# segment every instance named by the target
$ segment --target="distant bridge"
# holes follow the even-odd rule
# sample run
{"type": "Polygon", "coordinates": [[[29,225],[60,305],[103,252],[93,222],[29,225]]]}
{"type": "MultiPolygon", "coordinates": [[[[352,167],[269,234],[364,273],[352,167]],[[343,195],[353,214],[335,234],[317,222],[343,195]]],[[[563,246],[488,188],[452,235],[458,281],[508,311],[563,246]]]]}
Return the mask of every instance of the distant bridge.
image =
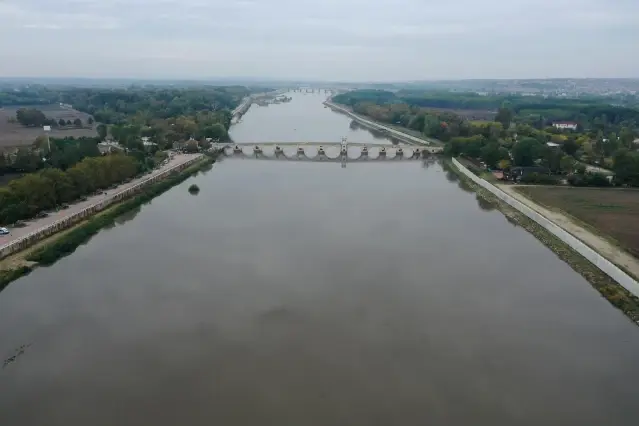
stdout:
{"type": "Polygon", "coordinates": [[[215,143],[212,148],[222,151],[226,157],[250,158],[268,160],[309,161],[338,162],[387,161],[413,160],[424,158],[442,152],[442,148],[437,146],[422,146],[403,144],[395,145],[372,143],[347,142],[345,137],[341,143],[333,142],[268,142],[235,144],[221,143],[215,143]]]}

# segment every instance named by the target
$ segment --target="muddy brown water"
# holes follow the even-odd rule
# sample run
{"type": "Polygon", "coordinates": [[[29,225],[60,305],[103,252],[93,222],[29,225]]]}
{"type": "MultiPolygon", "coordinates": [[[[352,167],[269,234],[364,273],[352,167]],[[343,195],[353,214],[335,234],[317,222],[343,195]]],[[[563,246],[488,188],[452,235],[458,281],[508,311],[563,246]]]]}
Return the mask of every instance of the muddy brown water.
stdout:
{"type": "MultiPolygon", "coordinates": [[[[542,244],[462,186],[435,161],[341,165],[227,159],[118,220],[68,257],[15,282],[0,293],[0,358],[16,357],[0,371],[0,425],[97,426],[132,425],[350,425],[635,425],[639,414],[636,383],[639,378],[639,330],[542,244]],[[190,195],[187,189],[193,182],[200,187],[199,195],[190,195]]],[[[291,103],[251,109],[231,133],[237,142],[288,140],[381,141],[343,116],[322,107],[320,95],[294,93],[291,103]]]]}

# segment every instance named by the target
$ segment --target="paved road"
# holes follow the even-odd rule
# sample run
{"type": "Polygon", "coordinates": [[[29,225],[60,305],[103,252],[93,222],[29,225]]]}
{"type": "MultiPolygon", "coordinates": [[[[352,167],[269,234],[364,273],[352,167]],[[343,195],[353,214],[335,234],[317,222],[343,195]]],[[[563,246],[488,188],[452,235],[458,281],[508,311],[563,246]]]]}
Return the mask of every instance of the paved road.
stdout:
{"type": "Polygon", "coordinates": [[[572,221],[569,217],[557,211],[551,210],[541,206],[517,191],[513,185],[496,185],[502,190],[516,199],[544,216],[568,232],[588,245],[611,262],[624,268],[632,275],[636,278],[639,278],[639,260],[600,236],[593,233],[572,221]]]}
{"type": "Polygon", "coordinates": [[[48,217],[32,220],[28,222],[26,227],[10,229],[11,234],[0,236],[0,247],[8,244],[36,230],[49,225],[63,218],[74,214],[92,205],[113,197],[118,192],[122,190],[127,189],[143,181],[201,155],[202,154],[177,154],[167,164],[149,174],[139,178],[135,179],[128,183],[120,185],[116,188],[106,191],[106,195],[98,195],[89,197],[86,201],[83,201],[73,204],[67,209],[52,213],[48,217]]]}

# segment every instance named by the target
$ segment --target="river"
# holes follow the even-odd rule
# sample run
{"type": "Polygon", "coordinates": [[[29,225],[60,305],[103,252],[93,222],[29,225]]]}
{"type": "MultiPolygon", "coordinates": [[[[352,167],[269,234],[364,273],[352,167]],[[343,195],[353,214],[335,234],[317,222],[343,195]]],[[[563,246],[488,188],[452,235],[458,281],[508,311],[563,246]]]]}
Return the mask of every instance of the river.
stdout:
{"type": "MultiPolygon", "coordinates": [[[[466,190],[436,162],[386,162],[349,165],[225,159],[103,230],[72,255],[15,282],[0,293],[0,357],[7,358],[26,345],[13,362],[0,369],[0,425],[94,426],[235,425],[355,426],[390,425],[635,425],[639,416],[637,401],[639,330],[585,281],[536,239],[466,190]],[[186,190],[193,182],[202,189],[196,196],[186,190]]],[[[301,140],[379,142],[369,131],[353,126],[349,118],[322,107],[322,95],[293,93],[291,103],[252,108],[231,131],[236,142],[301,140]]]]}

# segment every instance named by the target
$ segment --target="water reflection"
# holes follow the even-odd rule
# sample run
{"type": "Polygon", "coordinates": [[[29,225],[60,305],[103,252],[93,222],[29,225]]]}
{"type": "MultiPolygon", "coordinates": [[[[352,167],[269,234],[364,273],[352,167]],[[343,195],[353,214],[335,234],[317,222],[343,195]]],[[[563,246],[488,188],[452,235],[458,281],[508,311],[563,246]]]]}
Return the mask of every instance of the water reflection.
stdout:
{"type": "Polygon", "coordinates": [[[496,206],[493,202],[487,200],[479,194],[476,194],[476,199],[479,206],[482,210],[487,211],[492,211],[498,208],[496,206]]]}
{"type": "MultiPolygon", "coordinates": [[[[119,225],[123,225],[135,219],[142,209],[142,206],[140,205],[122,214],[116,218],[115,218],[114,222],[119,225]]],[[[144,204],[151,204],[151,200],[144,204]]]]}
{"type": "MultiPolygon", "coordinates": [[[[217,162],[212,171],[181,183],[141,209],[134,220],[98,235],[78,251],[47,269],[38,269],[0,294],[0,355],[11,358],[25,342],[34,345],[0,373],[0,419],[2,425],[93,426],[134,425],[300,425],[304,426],[447,425],[536,426],[542,424],[578,426],[635,425],[639,410],[636,400],[638,329],[615,310],[577,274],[529,234],[505,224],[501,212],[484,212],[480,201],[458,189],[459,182],[434,163],[388,162],[339,169],[335,164],[230,160],[217,162]],[[206,189],[196,198],[188,194],[191,183],[206,189]]],[[[322,140],[350,132],[348,122],[320,106],[295,99],[290,103],[249,111],[236,136],[245,140],[282,137],[322,140]]]]}

